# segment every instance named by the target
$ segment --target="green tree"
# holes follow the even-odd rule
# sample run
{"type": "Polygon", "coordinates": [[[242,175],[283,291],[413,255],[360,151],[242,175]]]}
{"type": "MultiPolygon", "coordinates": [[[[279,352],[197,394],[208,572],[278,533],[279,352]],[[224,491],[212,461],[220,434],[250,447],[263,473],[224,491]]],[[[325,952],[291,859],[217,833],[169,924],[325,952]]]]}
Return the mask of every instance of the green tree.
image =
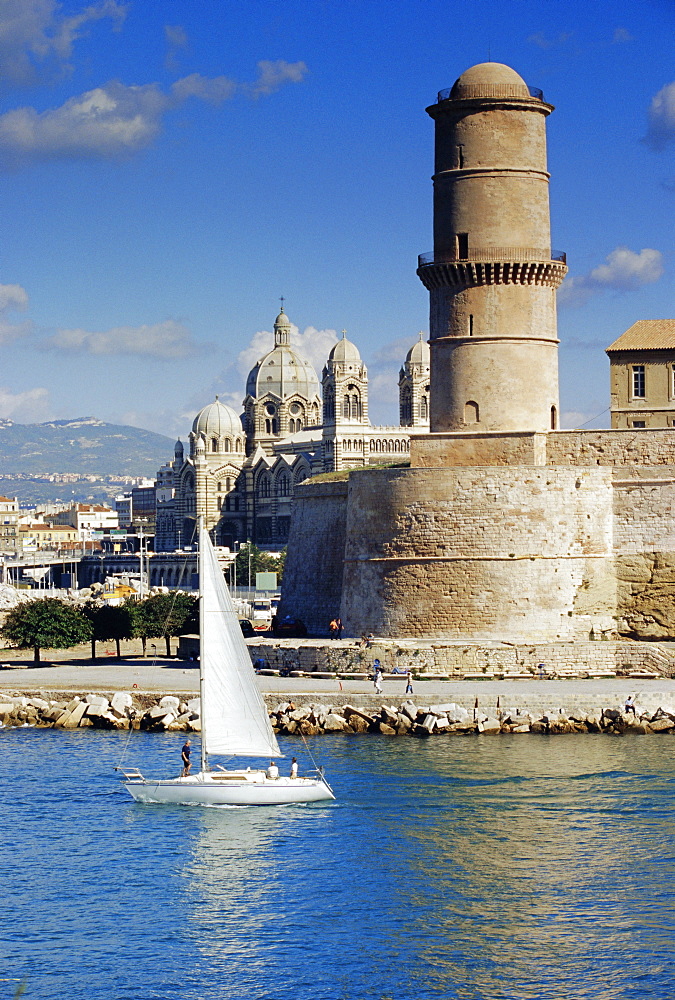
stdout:
{"type": "Polygon", "coordinates": [[[126,606],[131,608],[133,624],[133,634],[142,640],[143,655],[146,655],[147,639],[164,637],[166,644],[166,656],[170,655],[170,639],[184,632],[189,621],[194,615],[198,599],[188,594],[177,590],[166,594],[154,595],[140,602],[129,602],[126,606]]]}
{"type": "Polygon", "coordinates": [[[117,659],[121,659],[121,652],[120,643],[122,639],[132,639],[134,625],[132,612],[128,604],[116,605],[91,601],[83,606],[82,611],[92,624],[93,630],[91,638],[92,660],[96,660],[96,642],[114,640],[116,644],[116,653],[117,659]]]}
{"type": "Polygon", "coordinates": [[[94,627],[81,610],[57,598],[45,598],[22,604],[12,609],[7,615],[2,631],[4,637],[19,648],[34,648],[34,664],[40,663],[40,649],[65,649],[90,640],[94,627]]]}
{"type": "Polygon", "coordinates": [[[282,550],[278,555],[260,550],[255,544],[246,542],[240,549],[236,557],[236,577],[238,586],[247,586],[249,577],[249,553],[250,555],[250,572],[251,588],[255,587],[255,574],[259,572],[276,572],[280,583],[284,565],[286,550],[282,550]]]}

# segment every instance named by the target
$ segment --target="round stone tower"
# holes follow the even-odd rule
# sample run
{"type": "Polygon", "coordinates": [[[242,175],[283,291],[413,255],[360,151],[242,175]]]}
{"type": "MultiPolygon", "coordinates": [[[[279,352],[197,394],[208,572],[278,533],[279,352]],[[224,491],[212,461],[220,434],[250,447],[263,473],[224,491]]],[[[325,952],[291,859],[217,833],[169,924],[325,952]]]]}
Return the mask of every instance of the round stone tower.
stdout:
{"type": "Polygon", "coordinates": [[[542,92],[531,90],[513,69],[498,63],[484,63],[466,70],[449,91],[440,91],[437,103],[426,109],[435,122],[434,251],[419,258],[418,274],[430,293],[430,347],[431,351],[430,432],[542,430],[557,429],[559,404],[555,291],[567,273],[564,256],[551,253],[545,121],[553,107],[544,102],[542,92]]]}

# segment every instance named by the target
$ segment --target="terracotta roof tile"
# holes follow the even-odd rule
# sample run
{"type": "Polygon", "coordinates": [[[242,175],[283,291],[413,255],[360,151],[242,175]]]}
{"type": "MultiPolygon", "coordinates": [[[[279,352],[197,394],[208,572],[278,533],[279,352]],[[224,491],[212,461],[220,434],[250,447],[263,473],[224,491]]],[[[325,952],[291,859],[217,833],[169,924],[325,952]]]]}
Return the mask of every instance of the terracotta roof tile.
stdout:
{"type": "Polygon", "coordinates": [[[606,353],[627,350],[650,350],[675,349],[675,319],[663,319],[661,320],[641,320],[635,323],[606,349],[606,353]]]}

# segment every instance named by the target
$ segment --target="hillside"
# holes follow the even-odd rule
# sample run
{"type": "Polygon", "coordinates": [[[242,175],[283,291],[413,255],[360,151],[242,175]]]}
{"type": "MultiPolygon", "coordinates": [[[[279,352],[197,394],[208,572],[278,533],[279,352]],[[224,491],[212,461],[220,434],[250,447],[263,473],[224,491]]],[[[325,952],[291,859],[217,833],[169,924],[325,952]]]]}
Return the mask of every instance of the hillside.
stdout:
{"type": "Polygon", "coordinates": [[[21,473],[29,475],[68,473],[101,476],[154,476],[160,466],[173,456],[174,440],[162,435],[130,426],[111,424],[89,417],[34,424],[21,424],[6,420],[0,421],[0,476],[21,473]]]}

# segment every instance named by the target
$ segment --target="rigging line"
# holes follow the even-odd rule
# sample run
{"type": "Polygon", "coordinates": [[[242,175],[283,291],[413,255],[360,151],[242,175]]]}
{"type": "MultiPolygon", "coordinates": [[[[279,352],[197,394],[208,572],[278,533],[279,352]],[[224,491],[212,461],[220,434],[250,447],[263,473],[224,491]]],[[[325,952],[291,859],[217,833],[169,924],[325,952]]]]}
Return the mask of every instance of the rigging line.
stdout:
{"type": "Polygon", "coordinates": [[[576,429],[580,429],[587,426],[591,422],[609,411],[611,407],[606,407],[604,410],[592,417],[584,423],[580,425],[576,429]]]}
{"type": "Polygon", "coordinates": [[[304,744],[307,752],[316,770],[320,772],[320,768],[313,756],[306,739],[304,733],[301,732],[300,734],[304,744]]]}
{"type": "Polygon", "coordinates": [[[133,730],[130,719],[130,724],[128,734],[122,750],[122,752],[119,763],[115,769],[116,770],[121,770],[122,765],[128,749],[128,746],[133,730]]]}

